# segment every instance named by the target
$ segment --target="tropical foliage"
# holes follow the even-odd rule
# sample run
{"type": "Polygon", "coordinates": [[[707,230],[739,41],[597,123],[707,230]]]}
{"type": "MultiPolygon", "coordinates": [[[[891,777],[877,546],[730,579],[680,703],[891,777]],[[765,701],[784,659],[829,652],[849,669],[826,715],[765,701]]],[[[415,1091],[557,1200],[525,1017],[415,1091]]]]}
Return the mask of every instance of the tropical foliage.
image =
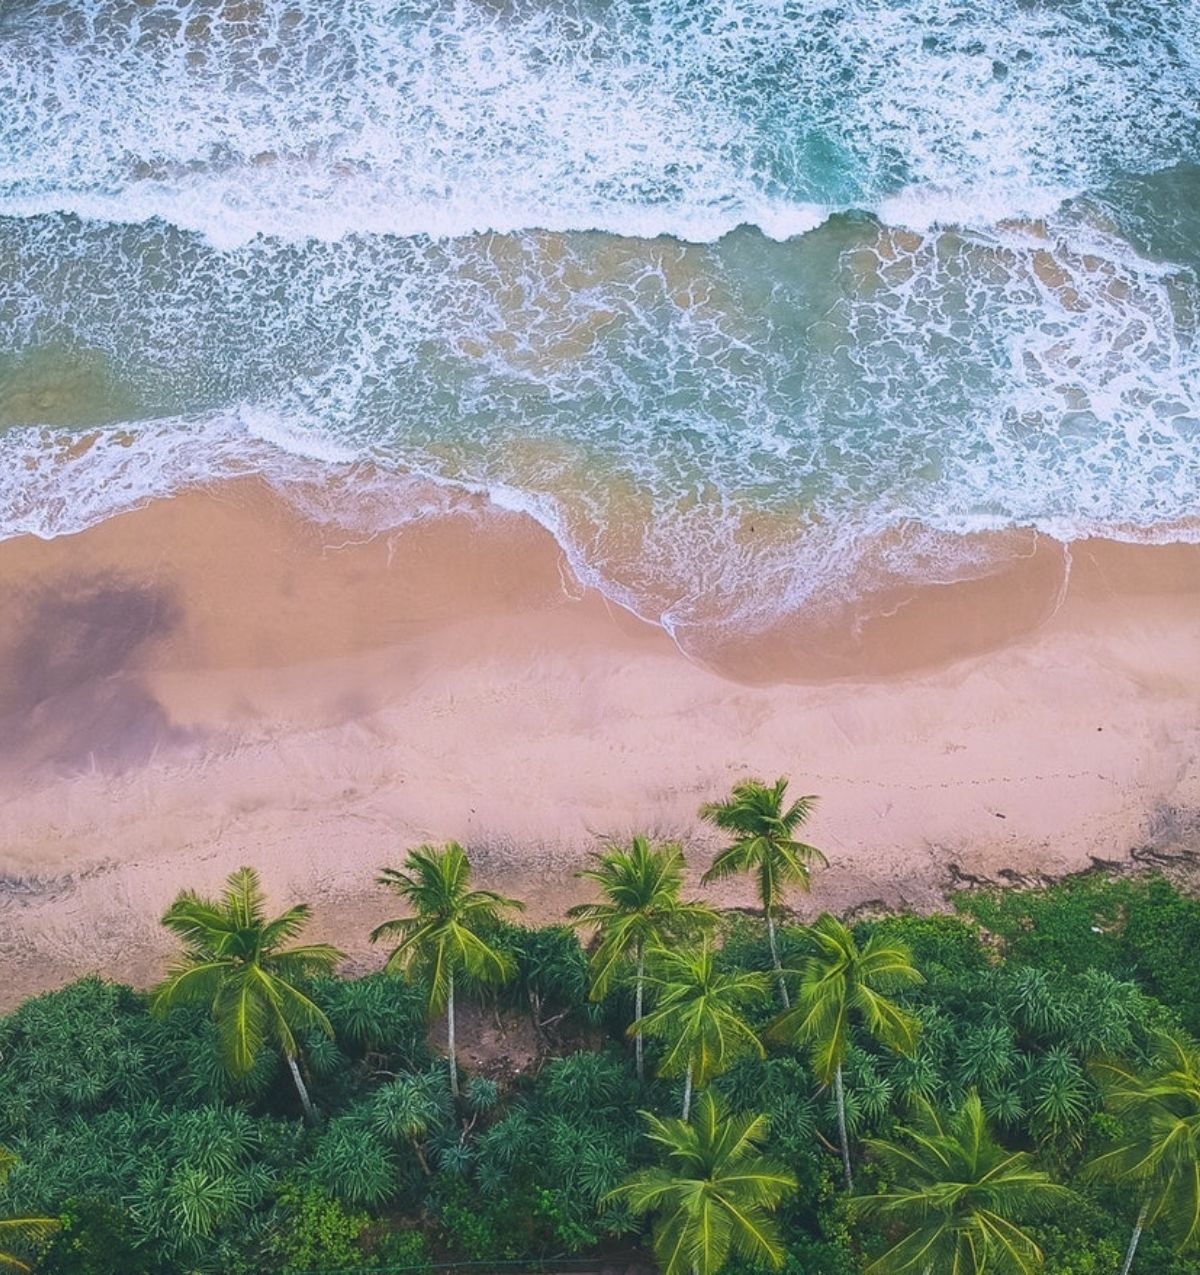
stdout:
{"type": "Polygon", "coordinates": [[[213,901],[189,891],[182,892],[163,915],[162,924],[182,940],[184,951],[154,995],[153,1006],[161,1014],[183,1004],[200,1003],[210,1005],[221,1059],[234,1078],[249,1075],[267,1044],[274,1043],[283,1054],[306,1114],[311,1118],[315,1114],[298,1066],[299,1048],[297,1033],[316,1031],[332,1037],[332,1028],[324,1012],[298,987],[303,980],[331,971],[343,955],[330,945],[282,946],[299,935],[311,918],[307,904],[296,905],[272,920],[266,919],[265,899],[256,871],[244,867],[229,876],[223,896],[213,901]]]}
{"type": "Polygon", "coordinates": [[[1143,1068],[1124,1062],[1097,1060],[1092,1066],[1108,1107],[1126,1120],[1112,1144],[1085,1167],[1086,1175],[1110,1179],[1129,1188],[1139,1204],[1125,1269],[1133,1264],[1143,1227],[1161,1227],[1179,1252],[1200,1248],[1200,1047],[1178,1033],[1164,1033],[1158,1038],[1152,1061],[1143,1068]]]}
{"type": "Polygon", "coordinates": [[[206,963],[221,970],[193,976],[207,994],[167,1000],[92,978],[27,1001],[0,1022],[0,1142],[14,1158],[0,1190],[0,1217],[55,1219],[54,1231],[0,1244],[44,1275],[299,1275],[299,1271],[424,1270],[434,1261],[627,1264],[668,1235],[692,1266],[752,1275],[780,1258],[787,1275],[854,1275],[900,1262],[930,1239],[933,1271],[953,1270],[952,1245],[963,1271],[1042,1268],[1051,1275],[1166,1275],[1200,1275],[1187,1220],[1195,1208],[1192,1131],[1198,1113],[1196,1047],[1200,905],[1159,876],[1086,877],[1041,891],[972,892],[956,899],[957,915],[791,925],[777,912],[777,972],[765,916],[728,912],[713,922],[684,897],[676,848],[629,842],[591,907],[621,906],[573,927],[523,928],[500,896],[473,889],[466,855],[425,848],[397,872],[409,915],[388,936],[401,951],[389,972],[337,978],[332,953],[296,962],[306,909],[285,911],[279,927],[252,879],[179,911],[184,953],[171,978],[206,963]],[[471,1052],[455,1100],[427,1022],[451,967],[471,1052]],[[224,986],[251,977],[289,988],[267,997],[259,1046],[231,1054],[224,986]],[[616,883],[647,869],[655,882],[657,935],[645,931],[642,1014],[637,1014],[637,952],[616,883]],[[860,1147],[858,1194],[845,1192],[838,1145],[860,1147]],[[292,1062],[322,1119],[301,1121],[292,1062]],[[646,1031],[644,1081],[626,1044],[640,1022],[646,1031]],[[300,999],[314,1008],[284,1021],[295,1053],[271,1013],[300,999]],[[687,1122],[677,1119],[690,1065],[695,1093],[687,1122]],[[794,1002],[781,1020],[776,975],[782,970],[794,1002]],[[698,911],[675,927],[672,899],[698,911]]]}
{"type": "Polygon", "coordinates": [[[977,1094],[970,1093],[957,1113],[943,1114],[929,1102],[919,1101],[913,1124],[899,1128],[895,1139],[866,1141],[889,1185],[872,1194],[850,1200],[851,1216],[878,1220],[898,1239],[866,1267],[866,1275],[922,1275],[933,1270],[958,1275],[1030,1275],[1043,1267],[1043,1254],[1032,1235],[1018,1224],[1045,1216],[1065,1204],[1069,1193],[1034,1165],[1027,1152],[1003,1148],[992,1135],[977,1094]]]}
{"type": "MultiPolygon", "coordinates": [[[[47,1217],[0,1217],[0,1270],[28,1271],[32,1268],[12,1250],[14,1246],[30,1248],[38,1241],[50,1235],[57,1227],[57,1220],[47,1217]]],[[[17,1158],[0,1146],[0,1186],[5,1181],[17,1158]]]]}
{"type": "Polygon", "coordinates": [[[772,1035],[810,1048],[814,1071],[821,1084],[834,1084],[846,1186],[853,1186],[846,1120],[843,1071],[850,1049],[852,1023],[858,1022],[873,1040],[908,1056],[915,1052],[920,1026],[919,1019],[890,1000],[887,994],[923,982],[923,976],[913,967],[907,947],[874,934],[861,948],[850,930],[833,916],[824,913],[805,933],[812,952],[798,971],[799,983],[796,1006],[783,1013],[772,1029],[772,1035]]]}
{"type": "Polygon", "coordinates": [[[702,1088],[746,1054],[764,1058],[766,1049],[742,1012],[765,992],[766,978],[756,971],[721,972],[711,947],[707,944],[697,949],[656,949],[651,955],[651,972],[646,978],[656,1002],[654,1009],[634,1023],[630,1031],[643,1030],[648,1037],[664,1041],[665,1049],[658,1068],[660,1076],[684,1076],[682,1119],[688,1119],[693,1086],[702,1088]]]}
{"type": "Polygon", "coordinates": [[[733,1252],[754,1263],[781,1267],[787,1252],[770,1214],[798,1185],[795,1175],[781,1162],[761,1153],[767,1134],[767,1120],[761,1115],[730,1116],[716,1096],[706,1092],[700,1097],[693,1122],[644,1114],[659,1165],[634,1172],[609,1198],[626,1202],[634,1215],[654,1214],[653,1247],[662,1275],[717,1275],[733,1252]]]}
{"type": "MultiPolygon", "coordinates": [[[[592,1000],[604,1000],[624,966],[634,962],[635,1020],[643,1017],[646,953],[712,928],[718,915],[704,903],[680,899],[685,861],[681,847],[673,842],[655,848],[645,836],[634,836],[628,848],[614,847],[596,857],[596,866],[577,875],[600,886],[602,902],[577,905],[567,915],[578,924],[595,927],[597,940],[590,964],[592,1000]]],[[[643,1030],[636,1028],[636,1069],[639,1080],[644,1077],[643,1030]]]]}
{"type": "Polygon", "coordinates": [[[780,995],[785,1008],[789,1006],[788,988],[781,972],[781,962],[775,930],[789,884],[810,890],[812,866],[827,863],[822,851],[795,839],[794,833],[810,818],[817,798],[805,795],[785,806],[788,782],[784,777],[769,786],[754,779],[737,784],[726,801],[701,805],[700,816],[734,839],[731,844],[719,853],[702,879],[706,883],[740,873],[753,874],[767,927],[772,961],[777,972],[780,995]]]}
{"type": "Polygon", "coordinates": [[[503,985],[516,971],[512,956],[488,942],[485,934],[496,926],[501,912],[522,910],[523,904],[490,891],[471,889],[471,869],[465,850],[454,841],[441,848],[425,845],[409,853],[403,870],[384,869],[377,880],[413,908],[412,916],[381,923],[370,935],[373,942],[385,937],[399,940],[387,960],[387,972],[412,971],[425,986],[430,1015],[446,1010],[447,1020],[450,1086],[454,1097],[459,1097],[455,1007],[456,979],[469,978],[484,985],[503,985]]]}

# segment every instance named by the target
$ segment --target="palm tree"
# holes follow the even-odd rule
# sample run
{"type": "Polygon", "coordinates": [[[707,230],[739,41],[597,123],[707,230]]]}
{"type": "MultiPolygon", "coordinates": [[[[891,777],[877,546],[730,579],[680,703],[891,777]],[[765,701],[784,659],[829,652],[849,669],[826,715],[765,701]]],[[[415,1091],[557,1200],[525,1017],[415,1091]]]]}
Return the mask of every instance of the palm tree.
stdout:
{"type": "Polygon", "coordinates": [[[236,1077],[248,1073],[268,1041],[279,1047],[287,1063],[306,1116],[312,1120],[316,1115],[299,1069],[296,1032],[313,1029],[332,1037],[332,1028],[324,1012],[295,985],[302,980],[331,972],[344,954],[330,945],[281,946],[298,935],[311,918],[308,904],[295,905],[271,921],[265,917],[265,899],[257,872],[245,866],[229,875],[223,896],[213,901],[190,891],[181,892],[165,913],[161,923],[183,940],[185,950],[153,995],[152,1009],[159,1014],[184,1003],[208,1002],[216,1025],[220,1052],[227,1069],[236,1077]]]}
{"type": "Polygon", "coordinates": [[[767,926],[773,965],[777,972],[779,991],[785,1009],[790,1006],[787,986],[783,977],[776,936],[776,919],[782,908],[787,885],[795,885],[805,890],[810,889],[812,864],[827,865],[823,852],[794,838],[794,833],[808,820],[818,798],[804,795],[783,808],[788,781],[780,777],[772,787],[753,779],[735,785],[729,800],[701,805],[700,817],[733,836],[734,842],[719,853],[702,879],[703,884],[743,872],[754,873],[767,926]]]}
{"type": "MultiPolygon", "coordinates": [[[[635,964],[635,1020],[642,1019],[646,951],[701,932],[716,923],[716,913],[704,903],[680,899],[684,866],[682,847],[672,842],[655,848],[644,836],[634,836],[629,847],[613,847],[595,857],[597,866],[576,874],[599,885],[604,898],[602,902],[574,906],[566,914],[575,924],[595,926],[599,941],[591,960],[591,1000],[604,999],[618,970],[631,959],[635,964]]],[[[636,1068],[639,1081],[644,1079],[643,1032],[636,1032],[636,1068]]]]}
{"type": "MultiPolygon", "coordinates": [[[[53,1232],[60,1225],[56,1219],[42,1217],[0,1218],[0,1270],[30,1272],[32,1267],[8,1251],[7,1246],[13,1239],[20,1244],[32,1244],[53,1232]]],[[[17,1161],[17,1157],[5,1149],[0,1147],[0,1187],[17,1161]]]]}
{"type": "Polygon", "coordinates": [[[511,956],[489,945],[480,933],[496,926],[501,910],[523,910],[524,904],[491,891],[471,889],[471,868],[465,849],[454,841],[441,848],[423,844],[408,855],[403,870],[383,869],[377,882],[395,892],[412,908],[415,915],[383,923],[370,933],[372,943],[385,936],[400,938],[384,967],[390,972],[405,970],[428,981],[428,1011],[431,1016],[446,1010],[447,1018],[450,1085],[454,1098],[459,1097],[455,1029],[455,978],[462,974],[486,984],[501,985],[513,976],[516,966],[511,956]]]}
{"type": "Polygon", "coordinates": [[[789,1040],[812,1047],[814,1071],[821,1085],[834,1084],[842,1156],[847,1189],[853,1186],[845,1112],[843,1067],[849,1051],[851,1021],[856,1018],[877,1041],[898,1052],[911,1055],[915,1047],[920,1022],[888,999],[886,993],[925,981],[912,964],[908,947],[873,936],[861,950],[847,927],[827,913],[804,931],[815,952],[800,967],[797,1005],[783,1013],[769,1031],[773,1038],[789,1040]]]}
{"type": "Polygon", "coordinates": [[[960,1110],[947,1118],[921,1099],[913,1126],[899,1129],[900,1141],[866,1140],[867,1147],[882,1163],[886,1179],[894,1185],[877,1194],[849,1200],[852,1219],[871,1218],[901,1233],[900,1239],[867,1268],[866,1275],[925,1275],[929,1272],[953,1272],[957,1275],[1029,1275],[1042,1267],[1043,1255],[1032,1237],[1017,1222],[1045,1215],[1068,1200],[1072,1194],[1036,1168],[1027,1152],[1010,1152],[997,1143],[989,1130],[977,1092],[971,1091],[960,1110]]]}
{"type": "Polygon", "coordinates": [[[632,1024],[629,1033],[641,1030],[648,1036],[666,1041],[667,1048],[658,1070],[661,1076],[685,1075],[682,1118],[688,1120],[693,1087],[704,1088],[712,1078],[729,1069],[739,1058],[749,1055],[765,1057],[765,1048],[739,1010],[763,996],[770,984],[767,976],[757,972],[718,972],[712,950],[706,943],[699,949],[653,949],[646,984],[658,993],[655,1008],[632,1024]]]}
{"type": "Polygon", "coordinates": [[[780,1268],[785,1256],[778,1232],[768,1213],[797,1188],[797,1180],[785,1166],[758,1151],[768,1129],[764,1115],[728,1116],[711,1092],[699,1099],[695,1124],[645,1113],[649,1136],[665,1162],[662,1166],[639,1170],[605,1199],[624,1199],[635,1214],[655,1213],[654,1248],[662,1275],[716,1275],[732,1253],[780,1268]]]}
{"type": "Polygon", "coordinates": [[[1144,1073],[1118,1062],[1096,1061],[1091,1068],[1104,1094],[1107,1107],[1129,1121],[1117,1143],[1085,1166],[1085,1175],[1125,1182],[1135,1189],[1141,1203],[1121,1274],[1129,1275],[1144,1227],[1161,1223],[1178,1252],[1200,1246],[1200,1048],[1184,1036],[1164,1033],[1159,1037],[1152,1065],[1144,1073]]]}

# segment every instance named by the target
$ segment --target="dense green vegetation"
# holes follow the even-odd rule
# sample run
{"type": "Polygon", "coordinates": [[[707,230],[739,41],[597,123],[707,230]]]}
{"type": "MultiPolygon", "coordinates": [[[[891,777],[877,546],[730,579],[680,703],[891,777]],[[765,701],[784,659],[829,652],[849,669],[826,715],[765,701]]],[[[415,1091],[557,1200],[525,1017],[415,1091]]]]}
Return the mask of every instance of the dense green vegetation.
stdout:
{"type": "Polygon", "coordinates": [[[474,887],[462,847],[422,847],[380,881],[399,895],[408,914],[377,932],[395,945],[386,970],[351,980],[333,976],[334,949],[301,944],[306,908],[270,919],[254,873],[236,873],[219,899],[182,894],[164,918],[182,948],[165,982],[149,996],[93,978],[30,1000],[0,1022],[0,1217],[23,1220],[0,1226],[0,1270],[29,1264],[48,1275],[164,1275],[424,1269],[436,1261],[525,1262],[594,1255],[599,1265],[651,1250],[666,1275],[783,1269],[790,1275],[1045,1271],[1050,1275],[1200,1275],[1200,1052],[1188,1034],[1200,1027],[1200,905],[1160,877],[1080,877],[1043,891],[975,891],[956,896],[956,915],[787,925],[783,887],[806,884],[818,857],[793,839],[808,804],[787,805],[783,786],[756,786],[708,810],[733,839],[722,870],[755,872],[763,915],[722,915],[683,894],[682,851],[640,840],[600,857],[586,879],[600,899],[577,909],[570,925],[530,930],[505,919],[515,902],[474,887]],[[461,1049],[489,1022],[536,1041],[536,1056],[519,1068],[465,1067],[430,1045],[430,1019],[448,1015],[461,1049]]]}

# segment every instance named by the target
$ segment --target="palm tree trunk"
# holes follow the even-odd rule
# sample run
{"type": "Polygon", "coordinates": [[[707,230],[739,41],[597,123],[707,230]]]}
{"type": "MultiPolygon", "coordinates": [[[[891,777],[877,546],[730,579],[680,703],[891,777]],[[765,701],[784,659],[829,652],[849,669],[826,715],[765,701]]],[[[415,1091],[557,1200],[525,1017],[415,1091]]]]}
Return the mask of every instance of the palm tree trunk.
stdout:
{"type": "Polygon", "coordinates": [[[296,1058],[288,1053],[285,1057],[301,1102],[306,1119],[311,1123],[316,1123],[316,1112],[301,1075],[296,1058]]]}
{"type": "Polygon", "coordinates": [[[774,967],[777,973],[779,990],[784,1008],[790,1009],[790,1000],[785,981],[782,974],[782,967],[777,948],[775,921],[771,911],[766,908],[766,917],[771,955],[774,967]]]}
{"type": "Polygon", "coordinates": [[[685,1122],[689,1119],[693,1085],[693,1071],[692,1066],[690,1062],[686,1074],[682,1110],[682,1118],[685,1122]]]}
{"type": "Polygon", "coordinates": [[[459,1085],[457,1071],[456,1040],[455,1035],[455,1009],[454,976],[451,971],[449,978],[447,1009],[448,1041],[448,1048],[451,1092],[454,1099],[459,1099],[459,1085]]]}
{"type": "MultiPolygon", "coordinates": [[[[644,951],[639,941],[637,952],[637,967],[635,1001],[635,1017],[639,1024],[643,1013],[644,951]]],[[[636,1073],[639,1083],[644,1082],[644,1036],[640,1025],[636,1033],[635,1041],[636,1073]]]]}
{"type": "Polygon", "coordinates": [[[848,1138],[846,1122],[842,1065],[838,1065],[835,1075],[835,1091],[840,1141],[846,1186],[848,1191],[853,1190],[853,1183],[848,1138]]]}
{"type": "Polygon", "coordinates": [[[1132,1267],[1142,1232],[1147,1212],[1147,1206],[1144,1202],[1138,1215],[1131,1237],[1120,1275],[1129,1275],[1132,1267]]]}

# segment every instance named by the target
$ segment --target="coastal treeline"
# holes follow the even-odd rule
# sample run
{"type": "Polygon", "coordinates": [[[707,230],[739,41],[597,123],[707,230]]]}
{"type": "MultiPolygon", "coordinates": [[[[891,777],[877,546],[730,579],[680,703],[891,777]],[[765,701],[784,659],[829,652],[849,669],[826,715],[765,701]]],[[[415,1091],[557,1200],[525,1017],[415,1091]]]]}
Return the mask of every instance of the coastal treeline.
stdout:
{"type": "Polygon", "coordinates": [[[339,978],[340,951],[307,941],[308,907],[273,913],[254,870],[236,871],[216,897],[183,891],[162,918],[179,947],[164,982],[147,994],[93,977],[27,1001],[0,1025],[0,1268],[69,1275],[164,1275],[426,1270],[440,1263],[529,1266],[589,1258],[597,1268],[653,1262],[666,1275],[783,1270],[792,1275],[1025,1275],[1198,1275],[1200,1254],[1200,905],[1160,875],[1077,877],[1044,890],[970,890],[954,897],[955,914],[789,922],[790,895],[811,887],[825,857],[800,838],[813,798],[790,799],[784,783],[745,783],[701,813],[727,842],[690,892],[682,847],[638,837],[600,852],[582,878],[589,895],[560,926],[522,926],[520,902],[477,886],[466,850],[455,844],[416,847],[379,875],[398,912],[370,936],[388,953],[382,971],[339,978]],[[760,907],[752,914],[714,909],[703,884],[737,872],[753,878],[760,907]],[[484,1037],[528,1043],[519,1065],[482,1047],[484,1037]]]}

